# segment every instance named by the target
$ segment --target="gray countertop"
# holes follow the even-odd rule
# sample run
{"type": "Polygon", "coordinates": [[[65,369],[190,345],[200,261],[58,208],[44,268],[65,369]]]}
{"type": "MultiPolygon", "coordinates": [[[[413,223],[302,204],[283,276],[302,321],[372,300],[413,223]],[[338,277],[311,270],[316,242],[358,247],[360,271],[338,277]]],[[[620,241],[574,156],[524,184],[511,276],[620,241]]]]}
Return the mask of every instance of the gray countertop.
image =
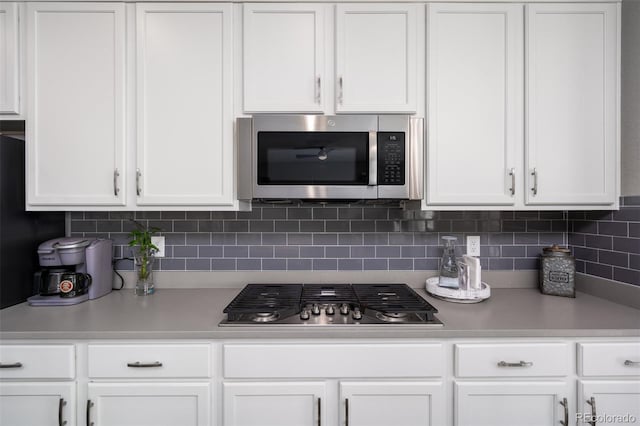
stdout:
{"type": "Polygon", "coordinates": [[[465,305],[446,302],[431,298],[422,290],[417,291],[440,311],[436,316],[444,323],[444,327],[407,326],[397,325],[339,327],[283,327],[279,326],[217,327],[224,316],[223,309],[240,289],[162,289],[150,297],[136,297],[131,290],[116,291],[99,299],[67,307],[33,307],[23,304],[0,310],[0,339],[162,339],[319,338],[411,338],[486,337],[609,337],[640,336],[640,310],[635,309],[580,292],[575,299],[542,295],[535,289],[494,289],[490,299],[479,304],[465,305]]]}

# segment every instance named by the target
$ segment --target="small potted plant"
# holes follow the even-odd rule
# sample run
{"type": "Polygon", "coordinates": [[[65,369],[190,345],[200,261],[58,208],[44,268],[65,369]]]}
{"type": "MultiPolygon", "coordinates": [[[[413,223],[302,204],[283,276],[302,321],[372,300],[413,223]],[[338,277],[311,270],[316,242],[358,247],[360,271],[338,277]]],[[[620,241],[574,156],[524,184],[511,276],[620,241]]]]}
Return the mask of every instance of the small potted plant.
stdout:
{"type": "Polygon", "coordinates": [[[129,246],[133,248],[134,263],[137,281],[136,280],[135,295],[149,295],[154,293],[153,270],[153,266],[155,259],[155,255],[158,251],[158,247],[152,243],[152,236],[161,230],[159,228],[146,226],[141,223],[136,221],[132,221],[136,227],[129,234],[130,239],[129,246]]]}

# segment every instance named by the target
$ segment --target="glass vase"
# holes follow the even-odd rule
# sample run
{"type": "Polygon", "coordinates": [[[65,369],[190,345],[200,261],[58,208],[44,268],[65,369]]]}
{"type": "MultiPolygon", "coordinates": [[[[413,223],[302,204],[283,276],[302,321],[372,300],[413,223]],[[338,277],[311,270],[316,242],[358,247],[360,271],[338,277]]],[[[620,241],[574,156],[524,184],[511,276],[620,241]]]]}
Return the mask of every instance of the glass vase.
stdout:
{"type": "Polygon", "coordinates": [[[153,278],[153,269],[155,258],[153,254],[154,253],[138,251],[134,257],[134,262],[136,277],[135,295],[144,296],[153,294],[155,290],[153,278]]]}

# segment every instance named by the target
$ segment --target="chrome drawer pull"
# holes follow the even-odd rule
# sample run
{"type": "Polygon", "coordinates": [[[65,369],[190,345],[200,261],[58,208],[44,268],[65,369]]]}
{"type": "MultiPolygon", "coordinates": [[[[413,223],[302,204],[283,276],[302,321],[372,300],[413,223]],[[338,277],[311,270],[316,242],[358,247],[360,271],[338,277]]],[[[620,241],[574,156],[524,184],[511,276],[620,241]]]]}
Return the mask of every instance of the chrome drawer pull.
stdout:
{"type": "Polygon", "coordinates": [[[164,365],[160,362],[156,361],[157,362],[149,363],[140,363],[142,362],[127,363],[127,367],[136,368],[142,368],[157,367],[161,367],[164,365]]]}
{"type": "Polygon", "coordinates": [[[511,197],[515,195],[515,168],[511,168],[509,172],[509,176],[511,177],[511,186],[509,189],[511,197]]]}
{"type": "Polygon", "coordinates": [[[560,421],[560,424],[564,426],[569,426],[569,417],[568,406],[568,402],[567,398],[562,398],[564,399],[560,401],[560,405],[562,405],[564,409],[564,421],[560,421]]]}
{"type": "Polygon", "coordinates": [[[345,426],[349,426],[349,399],[347,398],[345,398],[345,426]]]}
{"type": "Polygon", "coordinates": [[[635,366],[640,365],[640,361],[625,360],[624,363],[625,366],[635,366]]]}
{"type": "Polygon", "coordinates": [[[94,426],[94,422],[92,422],[90,421],[91,417],[91,409],[94,405],[94,404],[91,400],[87,400],[86,411],[86,426],[94,426]]]}
{"type": "Polygon", "coordinates": [[[67,402],[62,398],[59,399],[58,414],[58,425],[60,426],[64,426],[67,424],[67,420],[63,420],[63,406],[66,406],[67,402]]]}
{"type": "Polygon", "coordinates": [[[322,422],[321,407],[322,402],[320,397],[318,397],[317,400],[318,404],[317,409],[317,422],[318,426],[321,426],[322,422]]]}
{"type": "Polygon", "coordinates": [[[22,363],[18,362],[17,362],[10,364],[6,364],[0,363],[0,368],[5,369],[18,368],[22,368],[22,363]]]}
{"type": "Polygon", "coordinates": [[[589,400],[586,400],[587,404],[591,405],[591,418],[592,420],[588,422],[591,426],[596,426],[596,420],[597,416],[596,405],[595,397],[592,396],[589,400]]]}
{"type": "Polygon", "coordinates": [[[498,368],[499,367],[531,367],[533,366],[533,362],[529,362],[521,361],[517,363],[509,363],[505,361],[501,361],[497,363],[498,368]]]}

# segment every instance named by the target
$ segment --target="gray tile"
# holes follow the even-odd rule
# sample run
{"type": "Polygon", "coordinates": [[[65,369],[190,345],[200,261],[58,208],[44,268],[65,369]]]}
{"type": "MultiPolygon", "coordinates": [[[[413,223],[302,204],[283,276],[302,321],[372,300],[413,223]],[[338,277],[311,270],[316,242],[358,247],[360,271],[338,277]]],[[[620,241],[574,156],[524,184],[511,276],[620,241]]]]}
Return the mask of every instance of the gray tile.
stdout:
{"type": "Polygon", "coordinates": [[[249,255],[249,248],[246,246],[224,246],[224,258],[247,258],[249,255]]]}
{"type": "Polygon", "coordinates": [[[400,231],[405,232],[423,233],[423,232],[427,231],[427,221],[421,220],[408,220],[403,221],[394,221],[394,227],[398,227],[399,224],[400,231]]]}
{"type": "Polygon", "coordinates": [[[500,257],[501,255],[501,247],[499,246],[481,246],[480,249],[481,257],[500,257]]]}
{"type": "Polygon", "coordinates": [[[377,220],[375,222],[375,232],[398,232],[402,230],[402,225],[400,221],[377,220]]]}
{"type": "Polygon", "coordinates": [[[439,268],[439,260],[437,259],[421,259],[418,258],[414,259],[414,270],[438,270],[439,268]]]}
{"type": "Polygon", "coordinates": [[[325,258],[325,248],[322,246],[301,246],[300,249],[300,257],[305,258],[325,258]]]}
{"type": "Polygon", "coordinates": [[[86,219],[90,219],[105,220],[109,219],[109,212],[104,212],[100,211],[96,212],[92,211],[88,211],[84,213],[84,218],[86,219]]]}
{"type": "Polygon", "coordinates": [[[629,254],[629,266],[631,269],[640,270],[640,255],[629,254]]]}
{"type": "Polygon", "coordinates": [[[366,270],[388,270],[388,260],[386,259],[364,259],[363,262],[363,269],[366,270]]]}
{"type": "Polygon", "coordinates": [[[338,218],[341,219],[359,220],[363,219],[363,208],[350,207],[348,208],[339,208],[338,211],[338,218]]]}
{"type": "Polygon", "coordinates": [[[337,245],[337,234],[313,234],[313,244],[316,245],[337,245]]]}
{"type": "MultiPolygon", "coordinates": [[[[225,220],[223,226],[224,232],[249,232],[249,221],[243,220],[228,220],[230,221],[225,220]]],[[[252,229],[252,232],[259,232],[259,231],[252,229]]]]}
{"type": "Polygon", "coordinates": [[[365,233],[363,236],[363,245],[389,245],[389,233],[365,233]]]}
{"type": "Polygon", "coordinates": [[[620,236],[626,237],[628,234],[628,226],[626,222],[610,222],[602,221],[598,223],[598,228],[599,234],[605,235],[620,236]]]}
{"type": "Polygon", "coordinates": [[[634,238],[623,238],[613,237],[613,250],[625,252],[633,254],[640,254],[640,239],[634,238]]]}
{"type": "Polygon", "coordinates": [[[464,212],[462,211],[440,211],[442,212],[437,212],[439,213],[439,217],[440,219],[453,220],[459,220],[464,219],[464,212]]]}
{"type": "Polygon", "coordinates": [[[299,232],[300,230],[300,223],[299,221],[291,220],[283,220],[281,221],[275,221],[275,231],[278,232],[299,232]]]}
{"type": "Polygon", "coordinates": [[[584,246],[591,248],[596,248],[600,249],[611,250],[613,246],[613,238],[610,236],[588,235],[584,235],[584,246]]]}
{"type": "Polygon", "coordinates": [[[518,259],[514,259],[514,269],[519,270],[538,270],[539,268],[539,262],[538,258],[524,258],[518,259]]]}
{"type": "Polygon", "coordinates": [[[526,247],[524,246],[502,246],[502,256],[505,257],[526,257],[526,247]]]}
{"type": "Polygon", "coordinates": [[[119,220],[97,220],[97,232],[122,232],[122,222],[119,220]]]}
{"type": "Polygon", "coordinates": [[[386,220],[388,217],[388,212],[386,208],[367,208],[363,209],[363,219],[368,220],[386,220]]]}
{"type": "Polygon", "coordinates": [[[451,222],[452,224],[452,232],[475,232],[478,227],[476,221],[472,220],[455,220],[451,222]]]}
{"type": "MultiPolygon", "coordinates": [[[[443,232],[453,232],[452,226],[452,222],[449,220],[435,220],[433,221],[427,221],[426,230],[430,231],[443,232]]],[[[498,225],[499,227],[499,221],[497,221],[498,225]]]]}
{"type": "Polygon", "coordinates": [[[349,232],[350,230],[350,222],[348,221],[340,221],[328,220],[325,224],[325,231],[328,232],[349,232]]]}
{"type": "Polygon", "coordinates": [[[218,220],[233,220],[237,219],[237,215],[236,212],[232,211],[213,211],[211,212],[210,213],[211,219],[218,220]]]}
{"type": "Polygon", "coordinates": [[[442,256],[443,252],[443,248],[439,246],[427,246],[426,249],[426,257],[431,258],[439,258],[442,256]]]}
{"type": "Polygon", "coordinates": [[[186,233],[186,244],[191,245],[198,245],[202,246],[211,244],[211,234],[207,233],[186,233]]]}
{"type": "Polygon", "coordinates": [[[499,220],[487,220],[485,221],[479,222],[478,226],[478,230],[481,232],[500,232],[502,229],[502,222],[499,220]]]}
{"type": "Polygon", "coordinates": [[[282,207],[279,207],[275,208],[266,208],[262,210],[262,219],[286,219],[287,217],[287,209],[282,207]]]}
{"type": "Polygon", "coordinates": [[[585,261],[580,260],[576,260],[575,262],[576,272],[580,273],[584,273],[585,271],[585,261]]]}
{"type": "Polygon", "coordinates": [[[201,232],[223,232],[223,222],[218,220],[198,220],[198,230],[201,232]]]}
{"type": "MultiPolygon", "coordinates": [[[[174,226],[173,221],[149,220],[148,223],[149,228],[158,228],[162,232],[174,232],[174,226]]],[[[190,228],[186,226],[181,229],[177,229],[176,232],[180,232],[197,231],[197,227],[190,228]]],[[[186,222],[181,222],[184,223],[186,222]]]]}
{"type": "MultiPolygon", "coordinates": [[[[186,234],[182,233],[165,233],[161,234],[165,237],[165,245],[169,246],[170,245],[186,245],[186,234]]],[[[207,235],[209,234],[204,234],[207,235]]]]}
{"type": "Polygon", "coordinates": [[[287,259],[287,270],[312,270],[312,260],[310,259],[287,259]]]}
{"type": "Polygon", "coordinates": [[[489,234],[489,244],[496,245],[510,245],[514,243],[514,235],[511,233],[493,233],[489,234]]]}
{"type": "Polygon", "coordinates": [[[351,223],[351,231],[354,232],[375,232],[376,230],[376,226],[375,221],[356,220],[352,220],[351,223]]]}
{"type": "MultiPolygon", "coordinates": [[[[74,220],[80,220],[84,219],[84,212],[70,212],[71,219],[74,220]]],[[[114,219],[117,219],[117,217],[114,217],[114,219]]]]}
{"type": "Polygon", "coordinates": [[[598,250],[598,261],[599,263],[627,268],[629,265],[629,254],[627,253],[613,252],[615,251],[598,250]]]}
{"type": "Polygon", "coordinates": [[[489,260],[489,269],[492,270],[513,270],[514,268],[514,261],[513,259],[503,258],[492,258],[490,259],[489,260]]]}
{"type": "Polygon", "coordinates": [[[208,220],[212,217],[209,211],[189,211],[187,212],[186,213],[186,219],[191,220],[208,220]]]}
{"type": "Polygon", "coordinates": [[[164,271],[170,270],[181,271],[185,271],[185,259],[174,259],[164,258],[159,260],[161,261],[160,265],[160,269],[164,271]]]}
{"type": "Polygon", "coordinates": [[[555,219],[564,219],[564,212],[562,211],[540,211],[539,214],[539,218],[542,219],[546,219],[550,220],[555,219]]]}
{"type": "Polygon", "coordinates": [[[358,270],[362,270],[363,268],[363,263],[362,259],[338,259],[338,270],[351,270],[349,271],[358,270]]]}
{"type": "Polygon", "coordinates": [[[125,232],[129,232],[135,229],[138,229],[136,223],[141,225],[144,226],[148,226],[148,221],[146,220],[136,220],[135,222],[130,220],[127,220],[122,222],[122,231],[125,232]]]}
{"type": "Polygon", "coordinates": [[[162,211],[161,214],[161,219],[166,220],[185,220],[186,216],[186,212],[182,211],[162,211]]]}
{"type": "Polygon", "coordinates": [[[392,245],[413,245],[414,241],[413,234],[411,233],[391,233],[393,234],[389,234],[389,244],[392,245]]]}
{"type": "Polygon", "coordinates": [[[586,266],[585,270],[586,274],[598,276],[603,278],[612,279],[613,277],[613,271],[612,266],[589,262],[585,262],[585,266],[586,266]]]}
{"type": "Polygon", "coordinates": [[[237,270],[245,270],[260,271],[262,268],[262,263],[261,259],[237,259],[237,270]]]}
{"type": "Polygon", "coordinates": [[[248,245],[250,246],[255,245],[261,245],[262,237],[260,233],[238,233],[237,236],[237,245],[248,245]]]}
{"type": "Polygon", "coordinates": [[[161,218],[161,215],[159,211],[136,211],[135,214],[135,218],[138,219],[151,219],[155,220],[161,218]]]}
{"type": "Polygon", "coordinates": [[[274,257],[279,258],[298,258],[300,251],[298,246],[275,246],[274,249],[274,257]]]}
{"type": "Polygon", "coordinates": [[[250,211],[247,211],[237,212],[236,217],[239,220],[258,220],[262,219],[262,213],[263,209],[259,208],[254,208],[250,211]]]}
{"type": "Polygon", "coordinates": [[[435,245],[439,244],[439,239],[437,234],[435,233],[416,233],[418,234],[414,234],[414,244],[417,245],[435,245]]]}
{"type": "Polygon", "coordinates": [[[97,220],[72,220],[71,223],[71,232],[97,232],[97,220]]]}
{"type": "Polygon", "coordinates": [[[312,209],[310,208],[304,208],[290,207],[286,210],[288,210],[288,219],[311,219],[312,217],[312,209]]]}
{"type": "Polygon", "coordinates": [[[401,246],[376,246],[376,258],[399,258],[401,255],[401,246]]]}
{"type": "Polygon", "coordinates": [[[287,245],[287,234],[283,233],[266,233],[262,235],[262,244],[267,245],[287,245]]]}
{"type": "Polygon", "coordinates": [[[325,222],[317,220],[300,220],[300,232],[325,232],[325,222]]]}
{"type": "Polygon", "coordinates": [[[585,212],[583,211],[568,211],[568,215],[567,216],[569,221],[576,220],[584,220],[585,218],[585,212]]]}
{"type": "Polygon", "coordinates": [[[567,222],[563,220],[552,220],[551,223],[551,231],[554,232],[568,232],[568,222],[567,222]]]}
{"type": "Polygon", "coordinates": [[[165,245],[165,257],[170,258],[174,257],[174,247],[176,246],[169,246],[165,245]]]}
{"type": "Polygon", "coordinates": [[[337,219],[337,210],[336,208],[328,207],[324,207],[320,208],[313,208],[313,220],[332,219],[337,219]]]}
{"type": "Polygon", "coordinates": [[[629,223],[629,237],[631,237],[640,238],[640,223],[629,223]]]}
{"type": "Polygon", "coordinates": [[[539,217],[539,212],[537,211],[516,211],[514,217],[517,219],[538,219],[539,217]]]}
{"type": "MultiPolygon", "coordinates": [[[[585,246],[585,236],[584,234],[580,234],[570,233],[568,236],[568,240],[570,245],[575,246],[585,246]]],[[[607,238],[611,241],[610,237],[607,238]]]]}
{"type": "Polygon", "coordinates": [[[198,246],[173,246],[173,256],[178,258],[187,257],[198,257],[198,246]]]}
{"type": "Polygon", "coordinates": [[[265,270],[282,270],[282,271],[286,270],[287,266],[287,259],[281,258],[283,259],[268,259],[264,258],[266,259],[262,259],[262,269],[265,270]]]}
{"type": "Polygon", "coordinates": [[[186,270],[205,270],[207,271],[211,269],[211,260],[209,259],[186,259],[186,270]]]}
{"type": "Polygon", "coordinates": [[[393,220],[399,220],[406,219],[408,218],[405,211],[403,209],[399,208],[389,208],[388,211],[388,219],[393,220]]]}
{"type": "Polygon", "coordinates": [[[212,258],[211,261],[211,270],[227,270],[232,271],[236,270],[236,259],[232,258],[212,258]]]}
{"type": "Polygon", "coordinates": [[[313,259],[313,270],[337,270],[337,259],[313,259]]]}
{"type": "Polygon", "coordinates": [[[626,197],[621,197],[625,206],[640,206],[640,196],[624,196],[626,197]]]}
{"type": "Polygon", "coordinates": [[[413,270],[413,259],[389,259],[389,270],[413,270]]]}
{"type": "Polygon", "coordinates": [[[538,244],[538,234],[536,233],[518,233],[514,234],[514,243],[517,244],[524,244],[529,245],[534,244],[538,244]]]}
{"type": "Polygon", "coordinates": [[[249,256],[253,258],[270,258],[274,257],[274,246],[249,246],[249,256]]]}
{"type": "Polygon", "coordinates": [[[287,235],[287,245],[309,245],[313,244],[312,234],[308,233],[292,233],[287,235]]]}
{"type": "Polygon", "coordinates": [[[538,246],[527,246],[527,257],[539,257],[542,253],[542,251],[545,246],[540,245],[538,246]]]}
{"type": "Polygon", "coordinates": [[[350,256],[353,258],[374,258],[376,249],[375,246],[351,246],[350,256]]]}
{"type": "Polygon", "coordinates": [[[551,221],[543,220],[530,220],[528,221],[527,222],[527,232],[550,232],[551,230],[551,221]]]}
{"type": "Polygon", "coordinates": [[[551,245],[555,244],[560,245],[566,245],[565,241],[565,234],[561,233],[539,233],[539,244],[544,245],[551,245]]]}
{"type": "Polygon", "coordinates": [[[223,257],[223,247],[221,246],[201,246],[198,248],[199,254],[197,255],[201,258],[204,258],[223,257]]]}
{"type": "Polygon", "coordinates": [[[596,234],[598,233],[597,224],[596,222],[588,221],[576,220],[570,221],[571,229],[574,232],[587,233],[596,234]]]}
{"type": "Polygon", "coordinates": [[[424,258],[426,254],[424,246],[402,246],[401,249],[401,256],[404,258],[424,258]]]}
{"type": "Polygon", "coordinates": [[[211,241],[213,245],[235,245],[237,240],[235,233],[213,233],[211,236],[211,241]]]}
{"type": "Polygon", "coordinates": [[[250,220],[249,223],[249,228],[250,232],[274,232],[274,220],[250,220]]]}
{"type": "Polygon", "coordinates": [[[576,259],[584,260],[588,261],[597,262],[598,255],[598,251],[594,249],[589,248],[575,247],[573,253],[576,259]]]}
{"type": "Polygon", "coordinates": [[[362,245],[363,243],[363,234],[358,233],[354,234],[350,234],[340,233],[342,234],[338,234],[338,244],[343,245],[362,245]]]}
{"type": "Polygon", "coordinates": [[[613,280],[619,281],[638,286],[640,286],[640,271],[622,268],[614,268],[614,273],[613,280]]]}
{"type": "MultiPolygon", "coordinates": [[[[109,212],[109,219],[114,220],[129,220],[134,218],[135,216],[134,212],[128,211],[111,211],[113,212],[109,212]]],[[[73,215],[71,219],[74,219],[73,215]]]]}
{"type": "Polygon", "coordinates": [[[346,246],[329,246],[325,248],[325,256],[328,258],[350,258],[350,247],[346,246]]]}

